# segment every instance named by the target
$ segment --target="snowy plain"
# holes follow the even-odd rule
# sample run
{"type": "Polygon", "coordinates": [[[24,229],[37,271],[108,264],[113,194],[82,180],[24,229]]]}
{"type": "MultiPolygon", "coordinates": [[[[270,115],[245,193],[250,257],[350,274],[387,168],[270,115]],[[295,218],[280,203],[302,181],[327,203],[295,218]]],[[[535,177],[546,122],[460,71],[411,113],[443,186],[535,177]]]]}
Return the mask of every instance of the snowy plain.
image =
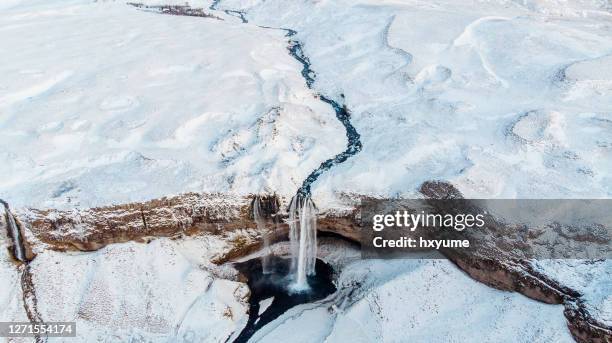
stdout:
{"type": "MultiPolygon", "coordinates": [[[[2,12],[0,104],[1,169],[0,192],[17,206],[58,207],[85,207],[140,200],[188,191],[273,192],[290,196],[309,172],[346,145],[343,129],[327,104],[315,98],[299,74],[301,66],[287,54],[285,32],[258,26],[294,28],[316,74],[314,90],[347,105],[363,144],[363,151],[322,175],[314,185],[314,199],[320,207],[333,207],[339,193],[411,196],[424,180],[443,179],[452,182],[468,197],[499,198],[578,198],[611,197],[612,139],[610,128],[612,100],[610,3],[603,1],[306,1],[287,4],[283,1],[220,1],[219,8],[245,11],[250,22],[246,24],[218,10],[215,14],[226,20],[155,15],[112,1],[61,1],[51,3],[25,0],[6,3],[2,12]]],[[[207,8],[210,2],[196,1],[193,5],[207,8]]]]}
{"type": "Polygon", "coordinates": [[[15,207],[24,206],[64,208],[87,207],[144,200],[191,191],[253,193],[273,191],[290,197],[310,171],[344,147],[342,129],[330,107],[313,97],[299,74],[300,65],[286,53],[286,40],[282,31],[240,26],[229,21],[162,15],[138,10],[121,2],[95,2],[85,1],[31,2],[25,1],[0,13],[2,36],[0,43],[0,142],[0,194],[15,207]]]}
{"type": "Polygon", "coordinates": [[[469,198],[578,198],[610,197],[612,193],[610,172],[612,168],[611,132],[612,86],[610,59],[612,52],[610,3],[605,1],[307,1],[286,6],[284,1],[225,0],[221,2],[222,7],[244,10],[253,23],[294,28],[314,69],[318,73],[314,88],[333,99],[343,94],[354,124],[360,133],[364,148],[361,153],[323,176],[315,186],[314,194],[319,203],[326,203],[342,192],[388,196],[411,196],[423,181],[434,179],[449,180],[469,198]]]}

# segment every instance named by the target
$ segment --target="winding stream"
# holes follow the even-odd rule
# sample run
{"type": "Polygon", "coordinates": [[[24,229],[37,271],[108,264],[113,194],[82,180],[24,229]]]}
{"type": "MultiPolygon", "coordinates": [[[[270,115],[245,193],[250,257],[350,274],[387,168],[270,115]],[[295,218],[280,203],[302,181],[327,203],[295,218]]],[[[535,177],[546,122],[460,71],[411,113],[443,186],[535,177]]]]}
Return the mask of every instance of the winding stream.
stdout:
{"type": "MultiPolygon", "coordinates": [[[[223,12],[231,16],[232,16],[236,17],[240,19],[242,23],[248,23],[248,21],[245,16],[245,13],[241,11],[235,10],[223,10],[223,12]]],[[[218,11],[217,7],[221,0],[214,0],[209,7],[210,10],[218,11]]]]}
{"type": "MultiPolygon", "coordinates": [[[[316,217],[316,207],[310,198],[312,184],[325,172],[361,151],[362,147],[360,135],[350,121],[350,113],[347,106],[331,97],[317,92],[313,87],[317,74],[311,67],[310,61],[304,52],[302,44],[293,37],[299,33],[293,29],[268,27],[259,25],[261,28],[285,31],[285,36],[289,38],[287,50],[290,55],[302,65],[301,74],[307,86],[319,99],[332,107],[337,118],[344,127],[347,139],[346,150],[324,161],[308,175],[292,200],[292,204],[301,203],[313,204],[308,216],[300,211],[300,233],[297,235],[297,227],[292,230],[294,236],[299,236],[300,255],[294,253],[291,260],[270,256],[263,259],[257,258],[234,265],[246,277],[251,293],[249,301],[249,317],[246,325],[233,342],[247,342],[258,330],[278,317],[289,309],[297,305],[322,299],[336,291],[332,278],[333,272],[331,267],[316,258],[316,218],[313,225],[304,225],[316,217]],[[287,291],[297,284],[308,291],[287,291]],[[304,241],[306,236],[314,236],[314,240],[307,245],[304,241]],[[263,301],[269,302],[266,308],[260,311],[263,301]],[[311,249],[308,253],[301,251],[307,248],[311,249]],[[265,261],[266,274],[261,261],[265,261]],[[289,273],[296,269],[295,276],[289,273]],[[296,263],[295,256],[300,256],[296,263]]],[[[245,11],[224,9],[225,14],[239,18],[243,24],[248,23],[245,11]]],[[[208,8],[213,11],[219,11],[218,6],[221,0],[214,0],[208,8]]],[[[298,237],[292,237],[292,245],[296,245],[298,237]]],[[[344,101],[344,94],[339,94],[340,101],[344,101]]]]}
{"type": "MultiPolygon", "coordinates": [[[[302,185],[298,191],[299,194],[306,197],[311,194],[311,186],[318,178],[322,174],[336,165],[345,162],[347,159],[356,154],[362,149],[362,144],[360,140],[360,135],[350,121],[350,113],[347,107],[329,97],[317,92],[319,99],[331,106],[335,112],[337,119],[341,122],[345,129],[347,138],[347,147],[344,151],[321,163],[321,165],[310,173],[307,178],[303,181],[302,185]]],[[[290,44],[288,49],[291,56],[301,63],[303,67],[301,73],[309,89],[313,89],[313,85],[317,74],[312,70],[310,62],[308,58],[304,53],[301,43],[296,40],[290,40],[290,44]]],[[[282,29],[287,31],[287,36],[291,37],[297,34],[296,30],[282,29]]],[[[344,99],[344,95],[340,94],[340,98],[344,99]]]]}
{"type": "MultiPolygon", "coordinates": [[[[316,93],[319,99],[332,107],[335,113],[337,118],[345,128],[347,140],[347,146],[344,151],[323,162],[306,177],[298,191],[298,195],[308,198],[311,194],[311,187],[318,177],[336,165],[345,162],[347,159],[361,151],[362,145],[360,139],[360,135],[350,121],[350,113],[346,105],[342,104],[328,96],[324,95],[320,93],[316,93]]],[[[290,37],[288,50],[290,55],[299,62],[302,66],[301,74],[305,81],[308,88],[312,90],[316,77],[315,71],[311,67],[310,59],[305,55],[302,45],[298,40],[292,39],[298,32],[294,30],[286,28],[276,28],[258,25],[262,28],[281,30],[286,31],[286,37],[290,37]]],[[[226,14],[239,17],[243,23],[248,23],[245,12],[236,10],[223,10],[226,14]]],[[[221,0],[214,0],[209,7],[210,10],[216,10],[221,0]]],[[[340,93],[340,98],[344,100],[344,95],[340,93]]]]}
{"type": "Polygon", "coordinates": [[[325,161],[304,180],[299,192],[305,195],[309,195],[311,191],[311,186],[318,178],[322,174],[336,165],[345,162],[347,159],[356,154],[362,149],[362,144],[360,140],[360,135],[350,121],[350,113],[345,105],[341,106],[333,100],[322,95],[319,96],[321,100],[331,105],[333,108],[339,121],[344,125],[348,142],[347,143],[347,147],[344,151],[325,161]]]}
{"type": "MultiPolygon", "coordinates": [[[[237,269],[248,277],[248,285],[252,292],[249,301],[249,317],[246,325],[234,342],[246,342],[261,328],[289,309],[299,304],[315,301],[324,298],[336,290],[331,280],[332,272],[331,267],[316,258],[316,218],[314,228],[314,241],[309,244],[304,243],[307,229],[304,222],[311,220],[307,218],[300,223],[300,254],[293,253],[290,266],[286,261],[275,257],[273,263],[266,257],[267,264],[273,264],[272,268],[267,265],[268,273],[264,275],[262,261],[258,258],[236,265],[237,269]],[[296,285],[307,288],[308,292],[287,292],[296,285]],[[301,252],[305,247],[314,244],[314,250],[307,256],[301,252]],[[271,302],[265,310],[260,311],[261,302],[266,299],[271,302]],[[297,270],[294,276],[288,275],[289,270],[297,270]],[[300,263],[304,258],[307,263],[300,263]],[[311,271],[307,268],[310,264],[311,271]],[[295,261],[297,256],[301,258],[295,261]],[[303,273],[298,272],[303,269],[303,273]]],[[[299,203],[312,203],[312,210],[316,212],[316,208],[310,199],[312,184],[325,172],[361,151],[362,147],[359,134],[350,121],[350,113],[347,107],[330,97],[317,92],[316,96],[322,101],[330,105],[345,129],[347,140],[347,146],[344,151],[324,161],[308,175],[292,200],[292,204],[299,203]]],[[[305,55],[302,44],[293,38],[298,32],[291,29],[259,26],[268,29],[284,30],[289,38],[288,53],[302,65],[301,74],[308,88],[314,91],[313,87],[316,77],[316,73],[311,67],[310,59],[305,55]]],[[[226,14],[239,17],[243,23],[248,23],[244,12],[235,10],[223,10],[226,14]]],[[[221,0],[214,0],[209,9],[216,10],[221,0]]],[[[291,237],[292,246],[296,244],[298,237],[291,237]]],[[[291,232],[297,236],[297,228],[292,228],[291,232]]],[[[295,210],[292,206],[289,213],[295,215],[295,210]]],[[[340,93],[340,98],[344,100],[344,95],[340,93]]],[[[305,216],[302,212],[300,217],[305,216]]]]}

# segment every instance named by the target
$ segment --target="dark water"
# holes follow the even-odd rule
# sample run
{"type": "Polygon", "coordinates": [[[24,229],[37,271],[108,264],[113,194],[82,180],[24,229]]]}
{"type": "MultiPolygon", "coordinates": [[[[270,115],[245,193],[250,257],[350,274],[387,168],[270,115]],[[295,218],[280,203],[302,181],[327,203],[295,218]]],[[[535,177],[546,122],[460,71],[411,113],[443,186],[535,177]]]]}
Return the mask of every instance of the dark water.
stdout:
{"type": "MultiPolygon", "coordinates": [[[[321,94],[318,94],[320,100],[330,105],[334,110],[337,118],[345,128],[347,140],[347,147],[344,151],[325,161],[317,168],[309,174],[298,191],[301,196],[309,196],[311,193],[311,186],[318,178],[322,174],[336,165],[342,163],[352,156],[358,153],[362,148],[362,144],[360,140],[360,135],[350,121],[350,113],[346,105],[342,105],[331,98],[321,94]]],[[[310,62],[303,50],[301,43],[295,40],[291,40],[288,48],[290,55],[302,64],[302,69],[301,74],[305,81],[308,88],[312,89],[317,74],[312,70],[310,62]]],[[[298,32],[286,28],[288,37],[291,37],[298,32]]],[[[344,100],[344,95],[340,93],[340,98],[344,100]]]]}
{"type": "Polygon", "coordinates": [[[210,10],[217,10],[217,7],[221,0],[214,0],[209,7],[210,10]]]}
{"type": "Polygon", "coordinates": [[[237,17],[241,20],[242,23],[248,23],[248,21],[245,16],[245,13],[241,11],[233,10],[225,10],[224,12],[229,15],[231,15],[237,17]]]}
{"type": "Polygon", "coordinates": [[[316,276],[308,277],[308,282],[311,290],[305,292],[293,293],[289,291],[292,280],[289,274],[290,260],[271,256],[270,261],[273,272],[268,274],[263,274],[261,262],[259,258],[235,264],[236,269],[248,278],[248,285],[251,291],[249,315],[247,324],[243,330],[234,342],[247,342],[257,330],[269,323],[294,306],[322,299],[335,292],[336,289],[332,281],[333,271],[329,265],[318,259],[315,266],[316,276]],[[272,303],[262,314],[258,315],[261,301],[274,296],[272,303]]]}
{"type": "Polygon", "coordinates": [[[304,54],[301,43],[297,41],[290,41],[290,45],[288,48],[290,55],[295,59],[302,64],[302,69],[301,74],[305,81],[308,88],[311,88],[315,81],[316,74],[311,68],[310,62],[307,56],[304,54]]]}
{"type": "MultiPolygon", "coordinates": [[[[237,17],[241,20],[242,23],[248,23],[248,21],[245,16],[245,12],[236,10],[224,10],[225,13],[232,16],[237,17]]],[[[210,10],[218,10],[217,8],[221,0],[214,0],[209,7],[210,10]]]]}
{"type": "Polygon", "coordinates": [[[318,178],[321,174],[338,164],[342,163],[352,156],[358,153],[362,148],[362,144],[360,140],[360,135],[350,121],[350,114],[345,106],[340,106],[337,102],[322,95],[319,95],[320,99],[332,106],[336,114],[337,119],[344,125],[347,139],[347,147],[344,151],[325,161],[316,169],[310,173],[303,183],[298,192],[304,195],[310,195],[311,191],[311,186],[318,178]]]}
{"type": "MultiPolygon", "coordinates": [[[[362,144],[360,140],[360,135],[350,121],[350,113],[346,106],[329,97],[319,93],[318,96],[322,101],[330,105],[334,110],[337,118],[345,128],[347,140],[347,146],[344,151],[325,161],[321,165],[311,172],[303,182],[298,192],[301,196],[308,197],[311,193],[311,186],[318,178],[322,174],[336,165],[344,162],[349,158],[362,150],[362,144]]],[[[316,73],[311,67],[310,59],[305,55],[301,42],[290,38],[288,50],[290,55],[295,59],[302,64],[302,69],[301,74],[305,81],[308,88],[312,90],[316,77],[316,73]]],[[[225,10],[226,14],[237,16],[241,19],[243,23],[248,23],[245,12],[234,10],[225,10]]],[[[286,28],[276,28],[259,25],[263,28],[282,30],[286,32],[286,37],[292,37],[296,35],[297,31],[286,28]]],[[[221,0],[214,0],[209,9],[216,10],[221,0]]],[[[343,101],[344,95],[340,94],[340,101],[343,101]]]]}

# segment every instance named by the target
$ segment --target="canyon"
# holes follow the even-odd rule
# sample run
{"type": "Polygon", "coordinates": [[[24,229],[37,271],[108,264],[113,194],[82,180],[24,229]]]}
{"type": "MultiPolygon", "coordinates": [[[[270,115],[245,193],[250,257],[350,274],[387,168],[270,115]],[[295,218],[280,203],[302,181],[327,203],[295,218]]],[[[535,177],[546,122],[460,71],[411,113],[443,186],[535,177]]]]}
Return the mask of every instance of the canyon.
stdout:
{"type": "MultiPolygon", "coordinates": [[[[200,237],[215,237],[219,242],[214,252],[205,253],[214,265],[225,266],[262,250],[265,235],[271,243],[289,240],[289,201],[273,195],[259,196],[257,203],[253,197],[233,197],[221,194],[189,194],[143,202],[73,211],[27,209],[13,213],[23,241],[13,241],[13,246],[20,245],[27,247],[27,260],[19,260],[14,248],[10,250],[16,265],[29,264],[37,255],[49,250],[67,254],[96,251],[110,245],[132,242],[148,244],[155,240],[166,238],[178,241],[200,237]],[[253,208],[259,201],[261,225],[255,220],[253,208]]],[[[611,327],[601,322],[590,311],[591,307],[582,297],[581,293],[541,272],[528,260],[515,259],[508,255],[508,250],[470,252],[461,254],[456,250],[440,249],[443,255],[472,278],[496,289],[519,293],[538,301],[549,304],[564,304],[569,329],[578,342],[608,342],[612,336],[611,327]]],[[[318,219],[317,228],[320,235],[332,235],[359,245],[361,228],[358,207],[350,211],[321,213],[318,219]]],[[[421,188],[422,196],[433,195],[439,197],[457,197],[461,194],[450,184],[438,181],[424,183],[421,188]]],[[[13,232],[8,210],[3,223],[3,232],[13,232]]],[[[30,282],[25,289],[30,289],[35,300],[35,287],[30,282]]],[[[240,276],[236,275],[229,279],[240,280],[240,276]]]]}

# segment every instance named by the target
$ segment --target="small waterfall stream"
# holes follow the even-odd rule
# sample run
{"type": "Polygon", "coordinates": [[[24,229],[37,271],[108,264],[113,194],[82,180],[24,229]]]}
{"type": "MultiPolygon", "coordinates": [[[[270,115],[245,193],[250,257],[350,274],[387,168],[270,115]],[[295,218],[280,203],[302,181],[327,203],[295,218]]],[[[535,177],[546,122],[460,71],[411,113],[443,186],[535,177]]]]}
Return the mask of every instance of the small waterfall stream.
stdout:
{"type": "Polygon", "coordinates": [[[258,231],[262,233],[263,239],[263,254],[261,259],[263,274],[267,274],[271,273],[270,264],[270,257],[271,253],[270,246],[270,236],[271,232],[266,227],[265,216],[262,210],[261,197],[256,196],[253,201],[253,217],[257,227],[258,231]]]}
{"type": "Polygon", "coordinates": [[[0,203],[4,206],[5,217],[8,227],[8,233],[13,241],[13,255],[17,260],[22,262],[26,262],[26,258],[25,249],[22,240],[21,233],[17,224],[14,217],[10,211],[8,204],[0,199],[0,203]]]}
{"type": "MultiPolygon", "coordinates": [[[[8,237],[12,240],[12,256],[21,263],[16,268],[21,272],[20,282],[22,294],[22,303],[28,320],[33,323],[42,323],[43,320],[38,310],[36,291],[31,270],[30,262],[33,257],[29,256],[26,252],[26,246],[23,239],[21,230],[14,216],[10,210],[8,203],[0,198],[0,203],[4,208],[4,217],[8,237]]],[[[46,339],[38,333],[34,333],[33,338],[35,343],[46,342],[46,339]]]]}
{"type": "Polygon", "coordinates": [[[307,277],[315,275],[315,264],[317,252],[317,211],[313,202],[309,196],[304,197],[299,193],[291,199],[289,213],[289,232],[291,251],[291,270],[295,279],[291,287],[293,291],[304,291],[309,289],[307,277]]]}
{"type": "MultiPolygon", "coordinates": [[[[253,218],[263,237],[263,257],[245,262],[236,267],[249,276],[248,286],[253,292],[250,298],[251,305],[248,323],[234,342],[246,342],[261,327],[273,320],[288,309],[298,304],[323,298],[336,291],[331,280],[332,269],[317,258],[317,217],[318,211],[311,197],[311,186],[323,173],[361,151],[362,147],[360,135],[350,121],[350,112],[344,103],[344,94],[340,93],[337,98],[314,92],[318,98],[332,107],[337,118],[344,127],[348,145],[344,151],[324,161],[308,175],[290,202],[288,219],[291,257],[285,269],[282,260],[272,255],[270,247],[272,232],[265,227],[269,214],[277,226],[281,218],[277,216],[278,206],[270,213],[265,200],[258,196],[254,199],[252,209],[253,218]],[[275,297],[272,304],[261,316],[257,313],[260,301],[271,296],[275,297]]],[[[286,31],[285,36],[289,38],[288,53],[302,65],[301,74],[308,88],[314,91],[316,73],[311,68],[310,59],[305,55],[301,42],[293,38],[299,32],[286,28],[278,28],[256,25],[262,28],[286,31]]],[[[229,15],[239,18],[244,25],[249,23],[244,11],[226,9],[222,10],[218,8],[220,0],[213,0],[209,7],[210,11],[222,11],[229,15]]]]}
{"type": "MultiPolygon", "coordinates": [[[[347,146],[344,151],[324,161],[308,175],[291,201],[289,208],[289,218],[288,222],[290,230],[289,234],[291,250],[291,265],[290,270],[294,280],[290,290],[296,292],[301,292],[309,290],[308,277],[316,274],[315,267],[317,248],[317,210],[311,198],[311,186],[318,178],[322,174],[336,165],[344,162],[349,158],[362,150],[360,135],[350,121],[350,113],[345,105],[323,94],[316,93],[320,100],[330,105],[333,109],[337,118],[345,128],[347,139],[347,146]]],[[[285,31],[289,40],[288,53],[302,65],[301,74],[305,81],[307,87],[312,90],[316,77],[316,73],[311,67],[310,61],[304,52],[302,45],[299,41],[293,38],[299,32],[286,28],[276,28],[258,25],[263,28],[281,30],[285,31]]],[[[224,9],[224,12],[229,15],[238,16],[244,24],[249,22],[244,11],[224,9]]],[[[208,9],[218,11],[221,0],[213,0],[208,9]]],[[[264,257],[261,262],[265,273],[269,267],[268,257],[264,257]]],[[[264,236],[264,250],[269,244],[265,234],[264,236]]],[[[344,95],[340,93],[339,100],[344,101],[344,95]]],[[[260,208],[253,207],[254,215],[260,208]]],[[[257,226],[261,229],[260,224],[256,219],[257,226]]]]}

